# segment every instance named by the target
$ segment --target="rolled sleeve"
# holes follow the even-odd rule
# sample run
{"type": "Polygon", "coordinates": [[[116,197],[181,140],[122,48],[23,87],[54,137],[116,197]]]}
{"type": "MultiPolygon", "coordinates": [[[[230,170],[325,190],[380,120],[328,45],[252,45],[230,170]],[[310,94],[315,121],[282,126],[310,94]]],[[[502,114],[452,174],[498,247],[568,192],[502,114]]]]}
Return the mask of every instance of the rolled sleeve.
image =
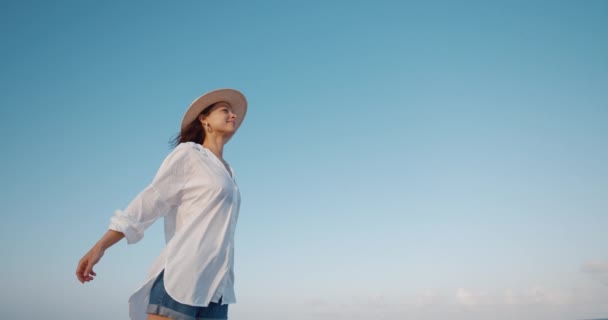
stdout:
{"type": "Polygon", "coordinates": [[[134,198],[124,210],[116,210],[110,221],[109,229],[121,232],[124,234],[128,244],[132,244],[139,241],[143,238],[145,230],[159,218],[167,214],[173,205],[176,205],[179,201],[183,188],[189,177],[189,172],[192,168],[191,156],[192,148],[183,142],[178,146],[165,158],[151,184],[149,185],[134,198]]]}

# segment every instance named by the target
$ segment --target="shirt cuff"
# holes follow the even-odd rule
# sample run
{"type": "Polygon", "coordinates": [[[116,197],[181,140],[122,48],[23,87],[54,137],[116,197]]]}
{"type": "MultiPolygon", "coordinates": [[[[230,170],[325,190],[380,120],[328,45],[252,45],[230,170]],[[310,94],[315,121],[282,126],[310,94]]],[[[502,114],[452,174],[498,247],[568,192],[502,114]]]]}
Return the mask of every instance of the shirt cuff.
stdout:
{"type": "Polygon", "coordinates": [[[121,232],[124,234],[128,244],[133,244],[137,242],[143,238],[143,234],[144,230],[143,226],[136,221],[130,221],[129,217],[124,211],[120,210],[116,210],[114,216],[110,220],[109,229],[121,232]]]}

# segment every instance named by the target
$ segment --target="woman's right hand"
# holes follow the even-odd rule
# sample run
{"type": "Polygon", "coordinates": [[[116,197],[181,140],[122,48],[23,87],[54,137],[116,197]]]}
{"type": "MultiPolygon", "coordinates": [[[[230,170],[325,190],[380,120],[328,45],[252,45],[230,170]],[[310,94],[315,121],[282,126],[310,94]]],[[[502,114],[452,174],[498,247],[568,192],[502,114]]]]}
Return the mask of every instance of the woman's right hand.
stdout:
{"type": "Polygon", "coordinates": [[[93,270],[93,266],[98,263],[103,255],[105,250],[99,245],[95,245],[81,258],[77,266],[76,275],[79,281],[83,283],[93,280],[96,274],[93,270]]]}
{"type": "Polygon", "coordinates": [[[104,254],[105,250],[124,238],[124,234],[121,232],[113,230],[108,230],[104,235],[79,261],[76,272],[76,276],[81,283],[91,281],[96,274],[93,270],[93,266],[98,263],[101,258],[104,254]]]}

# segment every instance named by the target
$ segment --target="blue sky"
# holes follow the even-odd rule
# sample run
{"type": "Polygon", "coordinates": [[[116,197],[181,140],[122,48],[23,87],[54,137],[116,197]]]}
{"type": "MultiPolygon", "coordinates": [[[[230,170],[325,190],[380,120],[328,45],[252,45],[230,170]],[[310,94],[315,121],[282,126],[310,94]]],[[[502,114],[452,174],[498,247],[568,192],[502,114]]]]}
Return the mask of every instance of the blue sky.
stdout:
{"type": "Polygon", "coordinates": [[[257,2],[165,1],[3,1],[0,10],[2,45],[0,60],[2,158],[0,190],[4,223],[0,227],[3,262],[0,294],[4,313],[13,320],[54,315],[67,319],[127,319],[127,300],[163,246],[162,220],[149,228],[142,242],[129,246],[123,241],[108,250],[97,268],[97,280],[82,286],[73,275],[78,259],[104,234],[114,210],[124,208],[151,180],[169,149],[168,140],[177,132],[183,112],[196,97],[215,88],[234,87],[248,97],[249,110],[243,126],[226,147],[224,157],[235,170],[243,201],[237,227],[235,264],[237,304],[230,306],[230,319],[535,319],[588,319],[608,316],[608,166],[608,1],[425,2],[371,1],[261,1],[257,2]]]}

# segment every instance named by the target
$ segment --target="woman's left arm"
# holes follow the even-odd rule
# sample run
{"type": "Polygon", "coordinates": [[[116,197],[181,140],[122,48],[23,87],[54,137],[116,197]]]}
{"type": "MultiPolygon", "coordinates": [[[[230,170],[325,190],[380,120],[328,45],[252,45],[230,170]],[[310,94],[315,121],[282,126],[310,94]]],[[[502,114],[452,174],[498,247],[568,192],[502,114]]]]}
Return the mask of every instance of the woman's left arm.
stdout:
{"type": "Polygon", "coordinates": [[[172,206],[176,205],[181,197],[182,191],[185,184],[192,175],[193,164],[192,157],[194,150],[189,144],[180,144],[165,158],[151,184],[149,185],[134,198],[124,210],[116,210],[115,214],[111,219],[109,229],[121,232],[124,234],[128,244],[132,244],[137,242],[143,238],[144,232],[151,224],[159,218],[167,214],[172,206]]]}

